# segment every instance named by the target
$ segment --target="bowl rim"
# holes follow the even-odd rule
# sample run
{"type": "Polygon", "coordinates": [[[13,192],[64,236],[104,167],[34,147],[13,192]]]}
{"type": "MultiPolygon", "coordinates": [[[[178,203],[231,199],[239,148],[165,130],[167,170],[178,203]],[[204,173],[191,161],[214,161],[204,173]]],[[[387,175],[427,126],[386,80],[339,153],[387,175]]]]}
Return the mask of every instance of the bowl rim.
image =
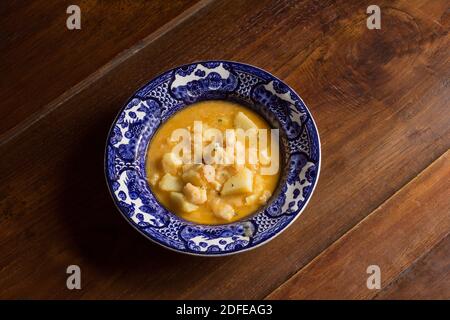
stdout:
{"type": "MultiPolygon", "coordinates": [[[[197,60],[172,67],[171,68],[159,73],[148,80],[142,85],[135,89],[131,95],[125,100],[123,104],[117,112],[109,128],[106,136],[105,147],[103,162],[103,171],[107,188],[115,206],[123,218],[140,234],[148,240],[172,251],[193,256],[210,257],[218,257],[234,255],[255,249],[264,245],[276,238],[293,224],[304,211],[313,195],[318,183],[320,176],[322,157],[320,136],[317,124],[303,99],[292,87],[270,72],[251,64],[230,60],[197,60]],[[107,171],[108,152],[108,143],[111,137],[115,124],[130,102],[135,98],[136,94],[145,88],[154,81],[169,73],[173,72],[181,68],[193,65],[206,63],[221,63],[232,64],[252,68],[266,74],[275,80],[286,86],[301,102],[308,116],[311,120],[313,127],[315,131],[318,155],[317,168],[316,176],[312,187],[299,212],[295,214],[291,220],[279,230],[257,244],[250,244],[249,246],[228,252],[197,252],[178,249],[170,246],[153,237],[146,233],[129,219],[119,206],[117,202],[117,199],[113,193],[107,171]]],[[[238,220],[230,223],[211,225],[216,227],[227,226],[242,220],[238,220]]],[[[189,223],[196,226],[209,226],[185,220],[189,223]]],[[[177,111],[175,113],[169,116],[170,119],[177,111]]],[[[164,208],[168,211],[171,210],[164,208]]],[[[250,216],[256,213],[252,213],[250,216]]],[[[183,218],[177,217],[183,220],[183,218]]]]}

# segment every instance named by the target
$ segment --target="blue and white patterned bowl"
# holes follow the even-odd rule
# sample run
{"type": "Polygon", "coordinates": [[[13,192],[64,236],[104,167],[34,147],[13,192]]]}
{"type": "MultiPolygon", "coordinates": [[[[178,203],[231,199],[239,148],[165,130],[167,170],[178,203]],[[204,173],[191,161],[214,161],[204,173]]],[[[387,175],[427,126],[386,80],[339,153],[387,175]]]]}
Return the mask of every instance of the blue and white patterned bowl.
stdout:
{"type": "Polygon", "coordinates": [[[107,183],[112,196],[119,210],[132,226],[149,239],[167,248],[184,253],[206,256],[217,256],[237,253],[252,249],[266,243],[287,228],[302,212],[309,200],[317,183],[320,167],[320,143],[317,129],[310,113],[299,96],[287,85],[264,70],[245,64],[227,61],[206,61],[185,65],[168,71],[152,80],[134,94],[119,113],[108,135],[105,158],[105,171],[107,183]],[[267,205],[256,213],[240,221],[222,225],[201,225],[183,220],[163,207],[156,199],[146,180],[147,175],[145,166],[147,147],[153,135],[161,124],[177,111],[195,102],[213,99],[230,100],[248,106],[263,116],[274,128],[280,128],[282,161],[282,172],[278,188],[267,205]]]}

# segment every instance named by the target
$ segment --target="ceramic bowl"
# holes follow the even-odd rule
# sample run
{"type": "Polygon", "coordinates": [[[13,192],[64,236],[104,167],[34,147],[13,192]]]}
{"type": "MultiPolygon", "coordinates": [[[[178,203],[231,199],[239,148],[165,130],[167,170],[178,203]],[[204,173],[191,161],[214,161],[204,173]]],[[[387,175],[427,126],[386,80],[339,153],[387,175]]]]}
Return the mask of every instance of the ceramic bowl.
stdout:
{"type": "Polygon", "coordinates": [[[250,65],[228,61],[204,61],[181,66],[168,71],[151,80],[134,94],[120,111],[112,126],[108,135],[105,156],[105,171],[108,188],[119,211],[134,228],[149,239],[167,248],[183,253],[206,256],[216,256],[233,254],[253,249],[271,240],[278,235],[297,219],[307,204],[317,183],[321,159],[319,135],[312,116],[299,95],[283,82],[266,71],[250,65]],[[230,100],[244,105],[259,113],[274,127],[280,129],[280,150],[282,161],[279,186],[267,205],[254,214],[236,222],[220,225],[202,225],[187,221],[170,212],[157,201],[146,179],[147,174],[145,166],[147,148],[152,137],[160,125],[166,121],[176,112],[198,101],[213,99],[230,100]]]}

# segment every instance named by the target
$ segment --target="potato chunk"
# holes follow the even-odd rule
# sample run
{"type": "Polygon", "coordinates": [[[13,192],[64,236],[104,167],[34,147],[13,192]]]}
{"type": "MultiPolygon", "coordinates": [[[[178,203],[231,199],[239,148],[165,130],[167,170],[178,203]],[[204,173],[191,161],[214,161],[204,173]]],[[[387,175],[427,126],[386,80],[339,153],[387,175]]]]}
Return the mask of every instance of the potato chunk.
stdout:
{"type": "Polygon", "coordinates": [[[238,112],[234,119],[234,124],[235,128],[240,128],[245,130],[252,129],[252,128],[257,129],[257,127],[255,123],[247,117],[244,113],[240,112],[238,112]]]}
{"type": "Polygon", "coordinates": [[[209,202],[209,203],[214,215],[218,217],[228,221],[232,219],[234,217],[235,213],[235,212],[232,206],[226,203],[220,199],[216,198],[209,202]]]}
{"type": "Polygon", "coordinates": [[[236,195],[232,196],[228,196],[224,199],[223,200],[225,201],[234,208],[238,207],[242,207],[244,204],[244,198],[241,196],[243,195],[236,195]]]}
{"type": "Polygon", "coordinates": [[[264,190],[261,194],[257,193],[254,192],[253,194],[246,197],[245,199],[245,203],[248,205],[258,204],[262,205],[266,204],[269,199],[271,196],[272,195],[270,191],[266,190],[264,190]]]}
{"type": "Polygon", "coordinates": [[[162,159],[162,165],[164,172],[172,174],[176,174],[178,169],[182,164],[182,160],[172,152],[171,152],[164,154],[164,155],[162,159]]]}
{"type": "Polygon", "coordinates": [[[174,205],[179,209],[186,212],[190,212],[194,211],[198,209],[198,206],[195,205],[187,201],[183,194],[178,192],[171,192],[170,194],[170,198],[174,205]]]}
{"type": "Polygon", "coordinates": [[[160,177],[158,173],[155,173],[151,175],[149,179],[150,184],[153,186],[155,186],[159,180],[160,177]]]}
{"type": "Polygon", "coordinates": [[[269,199],[271,196],[272,195],[270,191],[267,190],[266,189],[258,199],[260,204],[266,204],[269,199]]]}
{"type": "Polygon", "coordinates": [[[195,170],[191,169],[192,170],[187,171],[182,174],[182,178],[185,183],[190,183],[196,186],[202,186],[205,184],[200,174],[200,173],[195,170]]]}
{"type": "Polygon", "coordinates": [[[170,174],[171,173],[166,173],[162,178],[159,183],[159,186],[161,190],[168,191],[181,191],[183,187],[182,181],[177,177],[170,174]]]}
{"type": "Polygon", "coordinates": [[[252,192],[253,188],[253,172],[248,169],[249,168],[245,168],[240,171],[235,175],[228,179],[223,186],[221,191],[221,195],[228,195],[235,194],[252,192]]]}
{"type": "Polygon", "coordinates": [[[188,201],[192,202],[194,204],[202,204],[206,202],[207,198],[206,190],[201,188],[197,187],[190,183],[188,183],[183,187],[183,192],[186,197],[188,201]]]}
{"type": "Polygon", "coordinates": [[[254,194],[250,195],[245,198],[245,203],[248,205],[252,205],[256,203],[257,203],[258,199],[258,195],[254,194]]]}

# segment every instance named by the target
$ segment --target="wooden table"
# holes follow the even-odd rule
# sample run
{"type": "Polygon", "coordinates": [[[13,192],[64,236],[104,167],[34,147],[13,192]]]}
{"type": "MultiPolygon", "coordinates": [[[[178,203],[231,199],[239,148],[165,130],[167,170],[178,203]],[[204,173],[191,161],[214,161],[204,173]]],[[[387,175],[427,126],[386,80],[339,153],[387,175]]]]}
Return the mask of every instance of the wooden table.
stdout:
{"type": "Polygon", "coordinates": [[[0,4],[0,102],[0,298],[130,299],[263,299],[343,298],[348,299],[450,298],[450,118],[449,3],[445,0],[377,0],[381,10],[381,30],[368,30],[366,8],[375,1],[225,1],[217,0],[161,1],[80,1],[5,1],[0,4]],[[103,156],[106,133],[118,110],[132,93],[151,78],[174,66],[202,59],[223,59],[240,61],[262,67],[282,79],[299,92],[315,117],[321,137],[323,158],[321,174],[315,194],[301,217],[281,235],[263,247],[239,255],[217,258],[201,258],[174,253],[145,240],[121,218],[109,196],[103,176],[103,156]],[[66,267],[75,264],[81,267],[82,290],[67,290],[66,285],[66,267]],[[67,7],[77,3],[81,9],[81,30],[66,29],[67,7]],[[381,272],[381,289],[368,289],[367,284],[369,265],[378,265],[381,272]]]}

